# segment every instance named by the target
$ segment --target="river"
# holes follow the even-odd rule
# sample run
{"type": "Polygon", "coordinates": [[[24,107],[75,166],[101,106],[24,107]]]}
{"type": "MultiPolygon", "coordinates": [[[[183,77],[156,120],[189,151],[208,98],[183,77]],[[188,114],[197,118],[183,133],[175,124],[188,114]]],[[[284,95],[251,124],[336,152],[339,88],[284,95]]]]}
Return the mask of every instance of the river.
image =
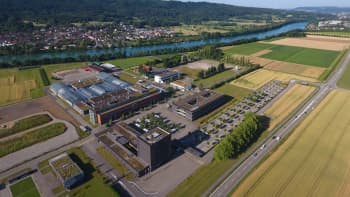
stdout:
{"type": "Polygon", "coordinates": [[[295,23],[287,24],[286,25],[270,30],[264,32],[254,33],[249,33],[237,36],[224,37],[216,39],[211,39],[185,42],[166,44],[148,46],[132,47],[121,48],[105,49],[93,50],[71,51],[62,52],[46,53],[42,53],[30,55],[24,55],[2,56],[0,58],[0,62],[11,62],[15,60],[18,61],[35,60],[39,60],[47,58],[66,58],[70,57],[75,58],[81,55],[89,55],[89,56],[106,54],[115,53],[122,53],[128,56],[133,56],[138,54],[142,54],[153,51],[165,49],[180,48],[189,48],[207,45],[210,44],[222,44],[229,43],[240,40],[245,39],[263,39],[269,37],[274,36],[290,31],[299,29],[303,29],[307,26],[307,22],[299,22],[295,23]]]}

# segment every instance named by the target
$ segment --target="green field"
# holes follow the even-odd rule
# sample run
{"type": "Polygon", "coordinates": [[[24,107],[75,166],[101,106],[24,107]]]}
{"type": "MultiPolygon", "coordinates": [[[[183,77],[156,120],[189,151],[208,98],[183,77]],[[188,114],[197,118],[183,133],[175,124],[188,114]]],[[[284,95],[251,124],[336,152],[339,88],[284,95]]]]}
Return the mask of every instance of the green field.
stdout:
{"type": "Polygon", "coordinates": [[[129,180],[133,179],[135,176],[135,174],[134,174],[122,163],[110,152],[104,147],[98,147],[96,151],[110,164],[120,173],[126,177],[129,180]]]}
{"type": "Polygon", "coordinates": [[[49,115],[45,114],[41,114],[43,115],[36,115],[26,118],[19,120],[14,123],[11,128],[1,129],[0,130],[0,138],[6,137],[23,131],[39,126],[50,122],[52,119],[49,115]]]}
{"type": "Polygon", "coordinates": [[[193,83],[197,86],[203,85],[201,86],[205,87],[210,87],[215,84],[219,83],[226,80],[234,75],[236,72],[232,70],[226,70],[226,71],[219,73],[207,78],[198,80],[193,83]]]}
{"type": "Polygon", "coordinates": [[[348,32],[344,32],[338,31],[340,32],[307,32],[307,34],[314,35],[328,36],[341,37],[350,37],[350,32],[346,31],[348,32]]]}
{"type": "Polygon", "coordinates": [[[0,106],[17,102],[22,101],[27,99],[36,98],[40,97],[44,95],[44,87],[38,67],[34,69],[19,70],[17,69],[0,69],[0,87],[1,91],[0,98],[0,106]]]}
{"type": "Polygon", "coordinates": [[[284,196],[288,197],[297,196],[316,196],[320,197],[337,196],[349,196],[350,174],[349,146],[350,140],[350,117],[348,113],[350,109],[350,91],[337,90],[331,92],[297,127],[283,144],[247,177],[234,192],[233,196],[284,196]]]}
{"type": "Polygon", "coordinates": [[[350,63],[345,70],[341,78],[338,80],[337,85],[342,88],[349,89],[350,91],[350,63]]]}
{"type": "Polygon", "coordinates": [[[10,186],[10,189],[13,197],[40,197],[40,196],[39,192],[34,183],[31,177],[28,177],[10,186]]]}
{"type": "Polygon", "coordinates": [[[255,42],[255,43],[244,44],[236,46],[230,47],[232,48],[226,47],[224,49],[224,53],[227,55],[237,54],[242,55],[251,55],[260,51],[265,50],[270,50],[272,51],[259,57],[261,57],[269,59],[287,62],[307,65],[314,66],[323,67],[327,67],[331,66],[333,62],[338,56],[341,52],[334,51],[306,48],[290,46],[275,45],[271,44],[255,42]]]}
{"type": "Polygon", "coordinates": [[[278,45],[269,49],[273,51],[261,56],[261,57],[269,59],[288,62],[307,65],[322,67],[326,68],[332,65],[332,62],[337,58],[340,53],[341,52],[316,49],[306,48],[287,46],[280,46],[278,45]]]}
{"type": "Polygon", "coordinates": [[[256,42],[254,43],[244,44],[231,47],[225,47],[224,51],[225,55],[239,54],[242,55],[251,55],[260,51],[273,47],[273,45],[262,43],[256,42]]]}
{"type": "Polygon", "coordinates": [[[144,64],[149,61],[151,61],[154,59],[150,57],[133,57],[131,58],[119,59],[107,61],[106,62],[113,64],[117,66],[119,66],[124,69],[128,69],[128,68],[144,64]]]}
{"type": "Polygon", "coordinates": [[[233,97],[234,99],[239,100],[240,100],[252,93],[252,90],[247,89],[240,87],[239,87],[228,83],[214,90],[216,91],[233,97]]]}
{"type": "Polygon", "coordinates": [[[45,141],[51,138],[64,133],[66,131],[66,127],[64,123],[56,123],[49,125],[29,132],[17,137],[13,138],[4,140],[5,141],[0,141],[0,157],[2,157],[9,154],[25,148],[35,144],[41,142],[45,141]]]}
{"type": "Polygon", "coordinates": [[[226,161],[219,161],[211,162],[210,164],[206,164],[201,167],[189,177],[179,185],[171,192],[166,196],[171,197],[179,197],[183,196],[198,197],[200,196],[222,175],[233,165],[236,160],[230,160],[226,161]]]}

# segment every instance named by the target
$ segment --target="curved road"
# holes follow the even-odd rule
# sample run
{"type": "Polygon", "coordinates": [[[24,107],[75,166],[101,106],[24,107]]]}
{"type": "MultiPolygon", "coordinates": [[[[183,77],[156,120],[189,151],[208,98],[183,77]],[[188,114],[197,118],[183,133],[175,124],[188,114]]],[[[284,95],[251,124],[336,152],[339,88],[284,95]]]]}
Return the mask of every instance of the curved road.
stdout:
{"type": "MultiPolygon", "coordinates": [[[[247,157],[236,169],[232,169],[233,171],[214,191],[210,193],[209,197],[220,197],[225,196],[231,192],[233,188],[235,188],[254,167],[275,148],[279,145],[278,141],[270,138],[267,138],[264,143],[265,146],[256,147],[254,153],[258,153],[256,155],[252,154],[247,157]]],[[[337,88],[336,84],[339,79],[346,68],[350,61],[350,49],[346,54],[342,61],[340,65],[337,69],[328,80],[324,83],[320,84],[320,90],[298,111],[295,116],[285,123],[285,125],[278,130],[275,135],[280,137],[281,139],[289,135],[298,124],[302,121],[304,117],[320,103],[330,91],[337,88]]]]}

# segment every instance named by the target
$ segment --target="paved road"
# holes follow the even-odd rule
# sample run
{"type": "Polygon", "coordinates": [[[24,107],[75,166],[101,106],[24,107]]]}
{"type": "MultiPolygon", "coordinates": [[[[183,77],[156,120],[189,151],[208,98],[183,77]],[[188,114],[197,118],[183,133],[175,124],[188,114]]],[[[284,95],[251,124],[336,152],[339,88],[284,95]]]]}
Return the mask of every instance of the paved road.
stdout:
{"type": "MultiPolygon", "coordinates": [[[[265,146],[256,147],[255,151],[256,155],[252,154],[242,163],[209,195],[211,197],[218,197],[225,196],[232,191],[247,174],[270,152],[279,145],[278,141],[270,138],[267,138],[264,143],[265,146]]],[[[350,51],[348,51],[344,59],[340,65],[330,78],[324,83],[320,84],[320,90],[297,112],[295,116],[288,121],[286,123],[282,128],[274,134],[281,137],[281,139],[289,135],[293,130],[304,118],[304,117],[320,103],[330,91],[337,88],[336,83],[341,76],[350,61],[350,51]]]]}
{"type": "Polygon", "coordinates": [[[53,120],[48,124],[47,124],[40,126],[42,127],[56,123],[64,123],[68,129],[62,134],[31,146],[10,154],[0,158],[0,172],[4,171],[14,166],[19,163],[21,163],[37,156],[44,154],[44,153],[58,148],[79,138],[73,125],[66,121],[53,118],[53,120]]]}

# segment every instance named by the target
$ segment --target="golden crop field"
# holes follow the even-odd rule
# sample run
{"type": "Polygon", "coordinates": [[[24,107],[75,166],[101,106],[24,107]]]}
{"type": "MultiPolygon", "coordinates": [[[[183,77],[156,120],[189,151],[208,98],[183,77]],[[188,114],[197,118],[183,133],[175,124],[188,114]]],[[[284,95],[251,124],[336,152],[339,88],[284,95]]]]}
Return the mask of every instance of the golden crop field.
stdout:
{"type": "Polygon", "coordinates": [[[245,88],[252,89],[254,90],[259,88],[271,81],[274,80],[279,80],[286,83],[293,79],[298,80],[308,81],[312,82],[316,82],[318,80],[310,78],[297,75],[293,74],[289,74],[275,71],[263,69],[258,70],[250,73],[242,77],[231,82],[231,84],[245,88]]]}
{"type": "Polygon", "coordinates": [[[349,147],[350,139],[350,118],[349,114],[350,106],[350,92],[339,90],[331,92],[306,118],[293,132],[285,142],[265,161],[244,180],[238,188],[234,191],[233,196],[283,196],[287,197],[302,196],[312,196],[325,197],[334,196],[341,197],[350,196],[350,151],[349,147]]]}
{"type": "Polygon", "coordinates": [[[35,96],[32,91],[43,87],[42,81],[39,73],[38,69],[32,69],[24,70],[20,71],[16,69],[4,69],[0,71],[0,87],[1,91],[0,98],[0,105],[8,104],[31,98],[35,96]]]}
{"type": "Polygon", "coordinates": [[[321,39],[316,40],[311,38],[304,37],[306,38],[286,38],[269,42],[272,44],[301,47],[328,50],[337,51],[341,51],[348,48],[350,44],[349,42],[345,42],[339,43],[341,42],[335,42],[328,40],[319,40],[321,39]]]}
{"type": "Polygon", "coordinates": [[[299,84],[296,84],[290,89],[282,96],[270,107],[265,111],[265,115],[269,117],[270,121],[269,130],[273,129],[290,115],[297,108],[314,92],[316,88],[312,86],[308,86],[299,84]]]}
{"type": "Polygon", "coordinates": [[[273,61],[269,63],[265,65],[264,64],[264,68],[276,71],[284,72],[294,74],[317,79],[328,69],[320,67],[312,66],[305,65],[292,63],[286,62],[277,61],[273,61]]]}

